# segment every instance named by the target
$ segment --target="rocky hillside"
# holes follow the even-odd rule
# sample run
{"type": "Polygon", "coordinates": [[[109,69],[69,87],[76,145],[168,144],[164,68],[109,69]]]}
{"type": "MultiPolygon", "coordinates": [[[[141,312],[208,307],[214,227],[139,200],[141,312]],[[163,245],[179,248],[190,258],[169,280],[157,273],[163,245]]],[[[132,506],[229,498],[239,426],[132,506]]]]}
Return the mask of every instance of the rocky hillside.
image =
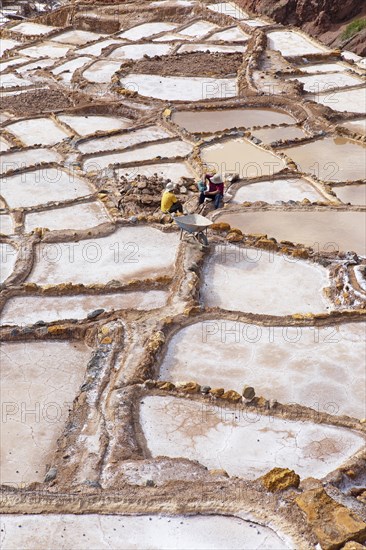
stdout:
{"type": "Polygon", "coordinates": [[[328,45],[341,47],[353,51],[362,56],[366,55],[366,28],[360,29],[359,20],[365,18],[366,14],[365,0],[238,0],[238,4],[254,13],[267,15],[283,25],[292,24],[301,27],[310,34],[317,37],[328,45]],[[348,26],[353,22],[353,27],[348,26]]]}

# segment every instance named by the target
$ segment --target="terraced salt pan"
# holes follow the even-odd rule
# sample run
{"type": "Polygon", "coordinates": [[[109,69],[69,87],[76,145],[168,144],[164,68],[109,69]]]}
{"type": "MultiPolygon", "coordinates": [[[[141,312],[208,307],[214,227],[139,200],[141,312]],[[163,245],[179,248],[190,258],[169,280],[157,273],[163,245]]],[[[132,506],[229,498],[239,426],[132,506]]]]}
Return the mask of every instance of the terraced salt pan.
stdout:
{"type": "Polygon", "coordinates": [[[238,174],[243,178],[248,178],[266,175],[271,175],[281,170],[285,167],[284,161],[270,152],[260,148],[243,138],[240,138],[219,142],[201,149],[201,158],[204,164],[206,164],[209,170],[215,169],[224,175],[227,172],[234,172],[238,174]]]}
{"type": "Polygon", "coordinates": [[[344,112],[345,111],[364,114],[366,109],[365,88],[360,88],[358,89],[348,90],[328,92],[322,94],[308,95],[307,99],[320,103],[336,111],[344,112]]]}
{"type": "Polygon", "coordinates": [[[28,21],[26,21],[14,26],[10,28],[12,32],[16,32],[25,35],[44,35],[56,30],[58,28],[51,26],[45,25],[28,21]]]}
{"type": "Polygon", "coordinates": [[[110,137],[105,137],[89,140],[78,144],[78,149],[84,154],[119,149],[128,147],[143,143],[173,137],[171,133],[167,131],[163,128],[158,126],[150,126],[119,135],[115,135],[110,137]]]}
{"type": "Polygon", "coordinates": [[[4,137],[0,136],[0,152],[4,152],[10,149],[11,145],[11,144],[6,141],[4,137]]]}
{"type": "Polygon", "coordinates": [[[206,99],[224,98],[233,97],[237,95],[236,79],[231,78],[221,79],[217,78],[183,77],[164,77],[159,75],[137,74],[130,74],[121,80],[122,87],[133,89],[143,96],[164,100],[177,101],[198,101],[206,99]]]}
{"type": "Polygon", "coordinates": [[[366,206],[366,184],[362,184],[358,185],[350,185],[337,187],[333,188],[333,190],[341,201],[346,204],[351,203],[349,204],[355,205],[366,206]]]}
{"type": "Polygon", "coordinates": [[[131,124],[131,120],[122,117],[118,117],[91,115],[68,115],[57,115],[57,118],[62,122],[66,124],[81,136],[84,136],[95,133],[99,131],[110,131],[129,128],[131,124]]]}
{"type": "Polygon", "coordinates": [[[272,142],[280,140],[291,140],[305,138],[309,135],[301,128],[297,126],[290,126],[288,127],[269,128],[258,130],[252,130],[252,134],[259,139],[265,143],[269,144],[272,142]]]}
{"type": "Polygon", "coordinates": [[[177,332],[170,341],[160,369],[160,379],[174,382],[195,380],[204,385],[233,389],[241,394],[244,383],[253,386],[257,394],[269,399],[275,399],[282,403],[297,403],[327,413],[364,418],[366,412],[364,390],[366,382],[364,365],[366,360],[366,323],[354,323],[320,328],[308,327],[267,327],[221,319],[216,319],[193,324],[177,332]]]}
{"type": "Polygon", "coordinates": [[[27,483],[44,480],[47,465],[51,463],[57,440],[65,426],[73,400],[83,379],[87,364],[92,352],[81,342],[49,341],[47,342],[30,342],[4,343],[0,351],[1,363],[1,378],[0,395],[7,418],[2,427],[1,464],[0,471],[2,484],[27,483]]]}
{"type": "Polygon", "coordinates": [[[301,171],[314,175],[322,180],[329,181],[337,181],[358,180],[366,177],[366,166],[365,162],[366,154],[366,145],[359,142],[339,137],[334,138],[329,137],[309,143],[281,150],[295,161],[301,171]]]}
{"type": "Polygon", "coordinates": [[[14,267],[17,253],[15,248],[9,244],[5,243],[0,243],[0,283],[2,283],[12,274],[14,267]]]}
{"type": "Polygon", "coordinates": [[[6,61],[0,62],[0,73],[4,71],[9,67],[11,66],[18,65],[27,61],[28,61],[28,58],[24,57],[18,57],[6,61]]]}
{"type": "Polygon", "coordinates": [[[51,58],[52,59],[42,59],[35,61],[34,61],[16,69],[17,73],[24,74],[34,70],[47,68],[55,64],[57,62],[56,60],[51,58]]]}
{"type": "Polygon", "coordinates": [[[221,2],[219,3],[211,4],[206,7],[210,10],[220,14],[229,16],[235,19],[240,20],[248,19],[250,16],[239,7],[235,4],[230,3],[226,2],[221,2]]]}
{"type": "Polygon", "coordinates": [[[120,47],[116,49],[109,55],[109,59],[116,59],[121,60],[128,59],[137,60],[141,59],[146,55],[150,57],[168,55],[172,48],[172,44],[165,44],[145,43],[143,44],[132,44],[120,47]]]}
{"type": "Polygon", "coordinates": [[[21,43],[17,41],[12,39],[10,39],[2,38],[0,44],[0,56],[2,57],[5,51],[13,49],[13,48],[21,43]]]}
{"type": "MultiPolygon", "coordinates": [[[[259,250],[248,249],[235,246],[216,246],[206,263],[204,280],[201,290],[201,295],[204,305],[211,307],[218,307],[229,310],[268,315],[288,315],[296,313],[315,313],[324,312],[329,309],[329,304],[325,299],[322,292],[325,287],[329,285],[329,278],[327,270],[319,266],[301,261],[288,261],[287,257],[259,250]],[[304,283],[299,286],[299,280],[304,283]]],[[[221,216],[219,221],[227,221],[230,216],[221,216]]]]}
{"type": "Polygon", "coordinates": [[[151,38],[153,42],[165,42],[170,43],[180,41],[190,41],[191,39],[190,37],[181,33],[175,32],[168,32],[159,37],[155,38],[151,38]]]}
{"type": "Polygon", "coordinates": [[[1,75],[0,80],[0,86],[1,88],[24,87],[28,86],[32,84],[32,82],[16,75],[12,73],[7,74],[1,75]]]}
{"type": "Polygon", "coordinates": [[[41,320],[47,323],[59,320],[72,319],[85,319],[87,315],[97,309],[101,308],[107,311],[130,309],[143,310],[149,310],[164,307],[167,301],[168,293],[164,291],[145,291],[143,292],[129,292],[114,294],[95,295],[59,296],[25,296],[12,298],[7,303],[1,314],[1,324],[6,325],[16,325],[33,324],[41,320]]]}
{"type": "Polygon", "coordinates": [[[64,282],[70,282],[87,284],[98,283],[106,283],[114,279],[119,281],[126,282],[133,279],[155,278],[159,276],[171,274],[174,266],[179,240],[178,234],[163,233],[156,229],[148,227],[123,227],[106,237],[79,241],[73,249],[74,254],[70,255],[70,243],[42,244],[38,249],[37,261],[28,280],[40,284],[60,284],[64,282]]]}
{"type": "Polygon", "coordinates": [[[56,43],[56,42],[49,41],[47,42],[43,42],[34,46],[30,46],[20,50],[20,54],[33,58],[40,58],[44,57],[55,58],[53,59],[64,57],[69,50],[74,48],[70,45],[65,45],[56,43]]]}
{"type": "Polygon", "coordinates": [[[184,35],[193,38],[201,38],[210,32],[212,32],[219,29],[219,26],[208,21],[201,20],[194,23],[180,30],[179,32],[184,35]]]}
{"type": "Polygon", "coordinates": [[[106,48],[111,45],[114,44],[122,43],[122,41],[115,38],[113,39],[109,39],[98,42],[89,46],[84,47],[82,48],[78,48],[77,51],[79,54],[86,55],[99,56],[104,48],[106,48]]]}
{"type": "Polygon", "coordinates": [[[289,212],[281,211],[253,212],[242,214],[220,215],[220,221],[226,221],[234,227],[240,228],[244,233],[266,233],[270,237],[274,237],[278,240],[288,240],[295,243],[300,243],[313,248],[317,251],[355,251],[359,254],[366,255],[366,215],[362,212],[353,212],[329,210],[325,211],[303,211],[289,212]]]}
{"type": "Polygon", "coordinates": [[[320,54],[329,51],[329,49],[316,44],[300,33],[293,31],[271,31],[267,33],[268,45],[269,48],[280,51],[283,56],[288,57],[298,56],[312,54],[320,54]]]}
{"type": "Polygon", "coordinates": [[[7,129],[18,138],[27,146],[38,145],[54,145],[69,136],[69,134],[57,125],[52,119],[46,118],[35,118],[12,123],[6,127],[7,129]]]}
{"type": "Polygon", "coordinates": [[[350,457],[365,445],[364,436],[346,429],[300,421],[288,421],[278,418],[226,409],[174,397],[145,396],[140,406],[140,421],[148,447],[152,456],[183,457],[198,461],[209,469],[224,469],[231,476],[239,476],[248,479],[255,479],[275,467],[294,469],[302,478],[311,477],[321,478],[340,466],[350,457]]]}
{"type": "Polygon", "coordinates": [[[249,128],[255,126],[260,126],[285,123],[291,124],[297,121],[291,115],[272,109],[243,109],[198,110],[196,111],[175,111],[172,116],[172,121],[192,133],[203,132],[215,132],[236,127],[240,127],[249,128]]]}
{"type": "Polygon", "coordinates": [[[106,211],[99,202],[92,202],[73,205],[68,207],[27,214],[25,220],[25,231],[30,232],[37,227],[45,227],[51,230],[65,230],[69,229],[76,230],[89,229],[106,222],[110,221],[106,211]]]}
{"type": "Polygon", "coordinates": [[[178,183],[181,178],[196,178],[196,175],[187,163],[181,162],[175,163],[149,164],[135,167],[123,168],[116,170],[117,176],[125,176],[131,180],[135,179],[139,175],[143,175],[149,177],[153,176],[155,174],[165,179],[169,179],[175,183],[178,183]]]}
{"type": "Polygon", "coordinates": [[[250,38],[250,35],[241,30],[239,27],[234,27],[217,32],[210,36],[207,40],[210,41],[215,41],[222,40],[227,42],[231,42],[246,41],[250,38]]]}
{"type": "Polygon", "coordinates": [[[292,80],[296,80],[304,84],[304,90],[308,92],[319,93],[329,90],[348,87],[362,84],[363,80],[360,78],[344,73],[339,72],[337,73],[328,73],[305,76],[297,76],[289,79],[292,80]]]}
{"type": "Polygon", "coordinates": [[[87,171],[104,170],[109,164],[119,164],[128,163],[136,161],[146,161],[151,160],[157,157],[165,158],[178,157],[185,157],[192,152],[193,146],[189,143],[178,140],[173,140],[169,142],[150,145],[133,150],[123,152],[119,152],[103,155],[98,155],[88,159],[83,164],[83,169],[87,171]]]}
{"type": "Polygon", "coordinates": [[[7,235],[13,234],[14,230],[13,221],[11,216],[7,214],[0,214],[0,234],[7,235]]]}
{"type": "Polygon", "coordinates": [[[119,33],[118,37],[119,36],[124,39],[135,41],[155,35],[165,31],[171,31],[177,27],[177,23],[167,22],[154,22],[152,23],[145,23],[132,28],[126,31],[119,33]]]}
{"type": "Polygon", "coordinates": [[[74,45],[76,46],[83,45],[89,42],[95,41],[101,38],[106,35],[103,35],[92,32],[75,29],[72,29],[56,36],[52,38],[52,40],[61,43],[74,45]]]}
{"type": "Polygon", "coordinates": [[[10,170],[21,169],[33,166],[42,162],[52,163],[53,162],[60,162],[62,159],[61,155],[53,151],[46,149],[35,149],[18,151],[13,153],[9,152],[0,155],[0,173],[3,174],[10,170]]]}
{"type": "Polygon", "coordinates": [[[105,60],[101,61],[97,61],[94,63],[87,69],[83,73],[83,77],[87,80],[91,82],[100,83],[109,83],[111,79],[114,74],[120,67],[122,63],[115,61],[108,61],[105,60]]]}
{"type": "Polygon", "coordinates": [[[316,191],[308,181],[301,179],[286,179],[270,180],[247,184],[240,187],[233,197],[233,202],[236,203],[263,201],[273,205],[278,201],[282,201],[286,202],[290,200],[295,201],[301,201],[306,198],[312,202],[324,199],[323,195],[316,191]]]}
{"type": "Polygon", "coordinates": [[[354,132],[356,132],[365,135],[366,133],[366,118],[362,118],[364,119],[360,119],[346,122],[342,124],[342,126],[354,132]]]}
{"type": "Polygon", "coordinates": [[[94,515],[30,515],[26,516],[5,515],[1,516],[1,539],[4,550],[17,550],[21,548],[37,548],[37,550],[46,550],[51,547],[61,550],[68,550],[72,548],[80,550],[107,550],[120,547],[123,539],[123,550],[132,550],[139,548],[166,550],[205,550],[209,549],[222,550],[252,550],[257,547],[263,550],[283,550],[290,547],[290,542],[286,543],[271,528],[230,516],[206,515],[192,516],[158,516],[154,515],[144,516],[94,515]]]}
{"type": "Polygon", "coordinates": [[[211,53],[244,53],[246,50],[246,46],[232,45],[212,45],[205,43],[199,44],[185,44],[179,47],[178,53],[190,52],[188,53],[197,52],[205,52],[207,51],[211,53]]]}
{"type": "Polygon", "coordinates": [[[342,72],[347,70],[351,67],[341,63],[322,63],[318,64],[313,64],[299,67],[302,72],[311,73],[327,73],[342,72]]]}
{"type": "MultiPolygon", "coordinates": [[[[61,201],[70,200],[89,195],[93,192],[85,181],[73,174],[62,171],[60,168],[43,168],[7,177],[0,180],[0,184],[1,194],[11,208],[27,207],[45,204],[51,201],[61,201]]],[[[57,214],[55,214],[55,222],[57,225],[57,214]]],[[[43,217],[39,214],[35,215],[43,217]]]]}
{"type": "Polygon", "coordinates": [[[79,57],[65,63],[56,67],[56,68],[51,71],[55,76],[60,75],[60,76],[64,82],[70,83],[75,71],[83,66],[87,63],[91,61],[91,58],[87,57],[79,57]]]}

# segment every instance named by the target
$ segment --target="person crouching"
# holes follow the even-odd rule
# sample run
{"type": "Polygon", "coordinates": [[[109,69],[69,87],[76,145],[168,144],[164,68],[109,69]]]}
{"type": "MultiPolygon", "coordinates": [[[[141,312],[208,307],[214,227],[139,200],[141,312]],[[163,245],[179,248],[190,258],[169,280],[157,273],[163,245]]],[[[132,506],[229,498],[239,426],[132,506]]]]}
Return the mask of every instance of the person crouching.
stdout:
{"type": "Polygon", "coordinates": [[[170,213],[170,214],[178,212],[183,213],[183,206],[174,193],[174,189],[177,187],[173,183],[169,182],[166,186],[161,199],[161,211],[165,213],[170,213]]]}
{"type": "Polygon", "coordinates": [[[220,174],[213,175],[205,174],[205,182],[207,179],[209,183],[208,190],[202,190],[200,193],[199,204],[203,204],[204,200],[207,198],[213,200],[214,202],[215,209],[219,208],[222,199],[224,194],[224,183],[220,174]]]}

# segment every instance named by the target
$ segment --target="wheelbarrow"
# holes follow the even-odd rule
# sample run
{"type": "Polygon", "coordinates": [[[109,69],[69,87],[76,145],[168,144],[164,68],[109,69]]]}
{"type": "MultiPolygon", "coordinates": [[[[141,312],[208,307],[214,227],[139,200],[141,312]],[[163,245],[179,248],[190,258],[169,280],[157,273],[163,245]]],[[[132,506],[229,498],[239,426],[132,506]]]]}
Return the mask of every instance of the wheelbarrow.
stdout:
{"type": "Polygon", "coordinates": [[[211,220],[199,214],[190,214],[177,217],[174,219],[175,223],[179,226],[180,230],[180,239],[182,240],[186,237],[187,240],[191,239],[195,241],[204,246],[208,246],[207,232],[207,228],[213,224],[211,220]]]}

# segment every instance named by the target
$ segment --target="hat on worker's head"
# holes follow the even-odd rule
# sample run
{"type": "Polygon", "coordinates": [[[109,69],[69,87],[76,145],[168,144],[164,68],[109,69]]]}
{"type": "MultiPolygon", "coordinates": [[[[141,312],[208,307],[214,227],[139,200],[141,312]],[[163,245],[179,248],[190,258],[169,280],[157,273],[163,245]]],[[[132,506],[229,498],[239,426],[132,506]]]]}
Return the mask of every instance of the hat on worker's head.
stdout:
{"type": "Polygon", "coordinates": [[[216,174],[211,178],[211,182],[214,184],[219,184],[223,183],[223,180],[220,174],[216,174]]]}
{"type": "Polygon", "coordinates": [[[175,187],[175,185],[171,182],[170,182],[166,185],[165,190],[168,191],[172,191],[175,187]]]}

